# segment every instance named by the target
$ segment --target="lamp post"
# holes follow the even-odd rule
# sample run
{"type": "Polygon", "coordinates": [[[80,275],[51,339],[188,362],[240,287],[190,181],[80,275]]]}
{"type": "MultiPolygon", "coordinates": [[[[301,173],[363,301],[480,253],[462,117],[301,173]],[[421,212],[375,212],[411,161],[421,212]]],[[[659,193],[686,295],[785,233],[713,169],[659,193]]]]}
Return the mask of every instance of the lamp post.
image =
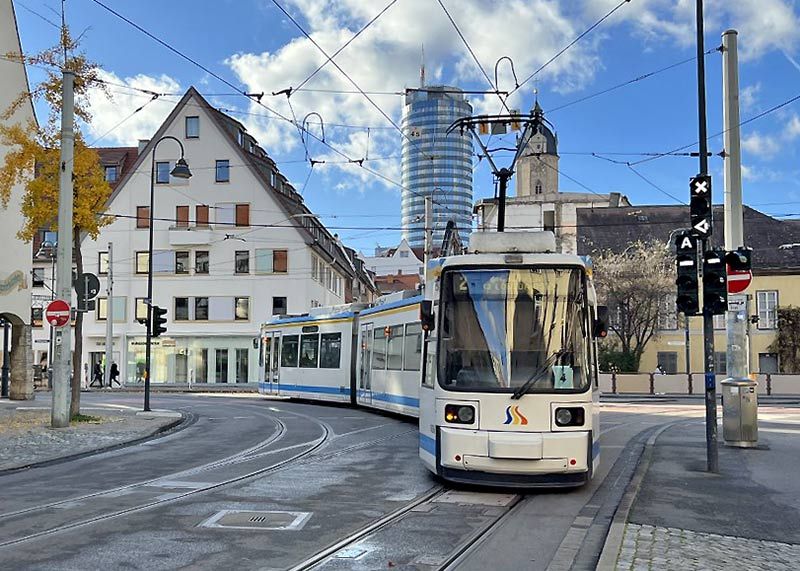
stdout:
{"type": "Polygon", "coordinates": [[[177,178],[187,179],[192,176],[187,163],[184,158],[184,148],[180,140],[172,136],[163,136],[154,144],[151,159],[150,195],[149,218],[148,267],[147,296],[146,300],[147,308],[145,372],[144,405],[143,410],[150,411],[150,386],[151,350],[153,311],[152,297],[153,279],[153,254],[154,190],[156,174],[156,151],[159,144],[164,140],[171,139],[179,144],[181,155],[170,175],[177,178]]]}

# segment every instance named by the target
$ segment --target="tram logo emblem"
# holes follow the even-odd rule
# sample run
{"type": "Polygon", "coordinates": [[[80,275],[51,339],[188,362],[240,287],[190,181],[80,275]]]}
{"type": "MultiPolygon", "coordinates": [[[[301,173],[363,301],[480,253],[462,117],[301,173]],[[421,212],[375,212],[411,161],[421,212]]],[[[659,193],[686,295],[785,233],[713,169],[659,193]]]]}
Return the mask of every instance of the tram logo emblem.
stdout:
{"type": "Polygon", "coordinates": [[[528,420],[519,410],[519,406],[508,406],[505,411],[506,418],[503,424],[508,425],[528,425],[528,420]]]}

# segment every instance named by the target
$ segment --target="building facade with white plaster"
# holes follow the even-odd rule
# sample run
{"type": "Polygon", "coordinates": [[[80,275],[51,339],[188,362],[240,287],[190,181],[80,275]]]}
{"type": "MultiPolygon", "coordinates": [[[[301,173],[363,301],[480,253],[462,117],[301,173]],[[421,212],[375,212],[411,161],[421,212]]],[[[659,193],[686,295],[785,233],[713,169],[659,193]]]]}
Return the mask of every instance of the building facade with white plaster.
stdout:
{"type": "Polygon", "coordinates": [[[213,108],[194,88],[190,88],[151,140],[142,143],[133,166],[122,175],[106,209],[116,217],[95,240],[86,237],[83,243],[84,268],[101,278],[101,290],[96,309],[85,318],[83,360],[90,369],[104,358],[108,304],[105,292],[108,273],[108,243],[112,243],[113,302],[113,360],[118,363],[123,382],[143,382],[145,351],[145,327],[136,321],[146,316],[149,204],[151,158],[156,142],[154,189],[153,304],[167,309],[167,332],[153,340],[152,377],[153,383],[246,383],[258,380],[259,354],[254,343],[261,323],[280,313],[300,314],[315,306],[344,304],[346,279],[353,278],[353,266],[336,238],[328,232],[241,123],[213,108]],[[163,137],[174,137],[182,143],[192,177],[184,181],[169,174],[182,152],[177,142],[163,137]]]}
{"type": "Polygon", "coordinates": [[[397,246],[392,248],[376,248],[374,256],[370,256],[365,258],[366,267],[378,276],[397,275],[406,275],[411,274],[422,275],[423,264],[421,248],[412,248],[404,237],[397,246]]]}

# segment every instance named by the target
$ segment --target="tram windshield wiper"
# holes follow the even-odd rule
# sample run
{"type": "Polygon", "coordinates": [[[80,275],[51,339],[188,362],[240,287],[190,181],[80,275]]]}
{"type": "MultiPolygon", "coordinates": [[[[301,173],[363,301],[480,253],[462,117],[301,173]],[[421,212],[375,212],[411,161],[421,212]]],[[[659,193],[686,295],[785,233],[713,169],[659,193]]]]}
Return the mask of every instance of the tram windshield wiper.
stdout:
{"type": "Polygon", "coordinates": [[[512,400],[517,400],[522,397],[539,377],[542,374],[548,371],[548,370],[558,358],[563,354],[563,350],[559,349],[550,355],[525,383],[515,390],[511,397],[512,400]]]}

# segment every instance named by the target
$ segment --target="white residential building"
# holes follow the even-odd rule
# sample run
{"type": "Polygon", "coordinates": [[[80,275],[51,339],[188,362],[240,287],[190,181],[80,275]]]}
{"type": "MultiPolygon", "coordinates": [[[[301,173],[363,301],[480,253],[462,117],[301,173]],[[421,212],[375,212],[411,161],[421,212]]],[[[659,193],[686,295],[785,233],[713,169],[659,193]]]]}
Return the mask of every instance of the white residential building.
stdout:
{"type": "Polygon", "coordinates": [[[376,248],[374,256],[369,257],[365,257],[365,266],[377,276],[400,275],[407,275],[412,274],[419,275],[423,274],[422,248],[412,248],[407,241],[404,237],[396,248],[376,248]]]}
{"type": "MultiPolygon", "coordinates": [[[[157,140],[154,207],[153,304],[167,309],[167,333],[153,340],[152,383],[250,383],[258,381],[259,354],[254,343],[261,323],[278,313],[300,314],[315,306],[345,303],[345,280],[353,278],[353,267],[341,246],[304,204],[302,199],[240,122],[214,109],[194,88],[190,88],[151,140],[143,143],[131,169],[123,173],[106,209],[118,217],[93,240],[87,237],[83,243],[85,270],[100,275],[102,292],[106,291],[108,243],[113,243],[113,359],[118,363],[123,381],[134,383],[143,379],[145,352],[145,328],[136,321],[146,316],[149,199],[151,158],[157,140]],[[181,153],[178,143],[165,137],[178,138],[185,150],[185,157],[193,176],[185,181],[169,175],[181,153]]],[[[90,369],[104,357],[108,303],[104,292],[97,300],[97,307],[84,322],[84,361],[90,369]]]]}
{"type": "MultiPolygon", "coordinates": [[[[18,239],[17,234],[25,222],[20,212],[24,190],[23,184],[16,184],[11,189],[7,204],[0,203],[0,242],[2,249],[0,260],[0,316],[10,324],[7,336],[0,327],[0,363],[3,358],[3,342],[10,349],[10,397],[16,399],[33,398],[33,388],[30,350],[31,264],[30,245],[18,239]]],[[[0,61],[0,113],[4,113],[18,97],[29,90],[25,67],[21,63],[21,48],[14,10],[11,0],[0,0],[0,53],[8,56],[0,61]],[[15,61],[14,53],[19,57],[20,61],[15,61]]],[[[26,124],[36,119],[30,100],[23,103],[10,118],[3,120],[5,125],[26,124]]],[[[0,144],[0,165],[4,162],[10,149],[0,144]]]]}

